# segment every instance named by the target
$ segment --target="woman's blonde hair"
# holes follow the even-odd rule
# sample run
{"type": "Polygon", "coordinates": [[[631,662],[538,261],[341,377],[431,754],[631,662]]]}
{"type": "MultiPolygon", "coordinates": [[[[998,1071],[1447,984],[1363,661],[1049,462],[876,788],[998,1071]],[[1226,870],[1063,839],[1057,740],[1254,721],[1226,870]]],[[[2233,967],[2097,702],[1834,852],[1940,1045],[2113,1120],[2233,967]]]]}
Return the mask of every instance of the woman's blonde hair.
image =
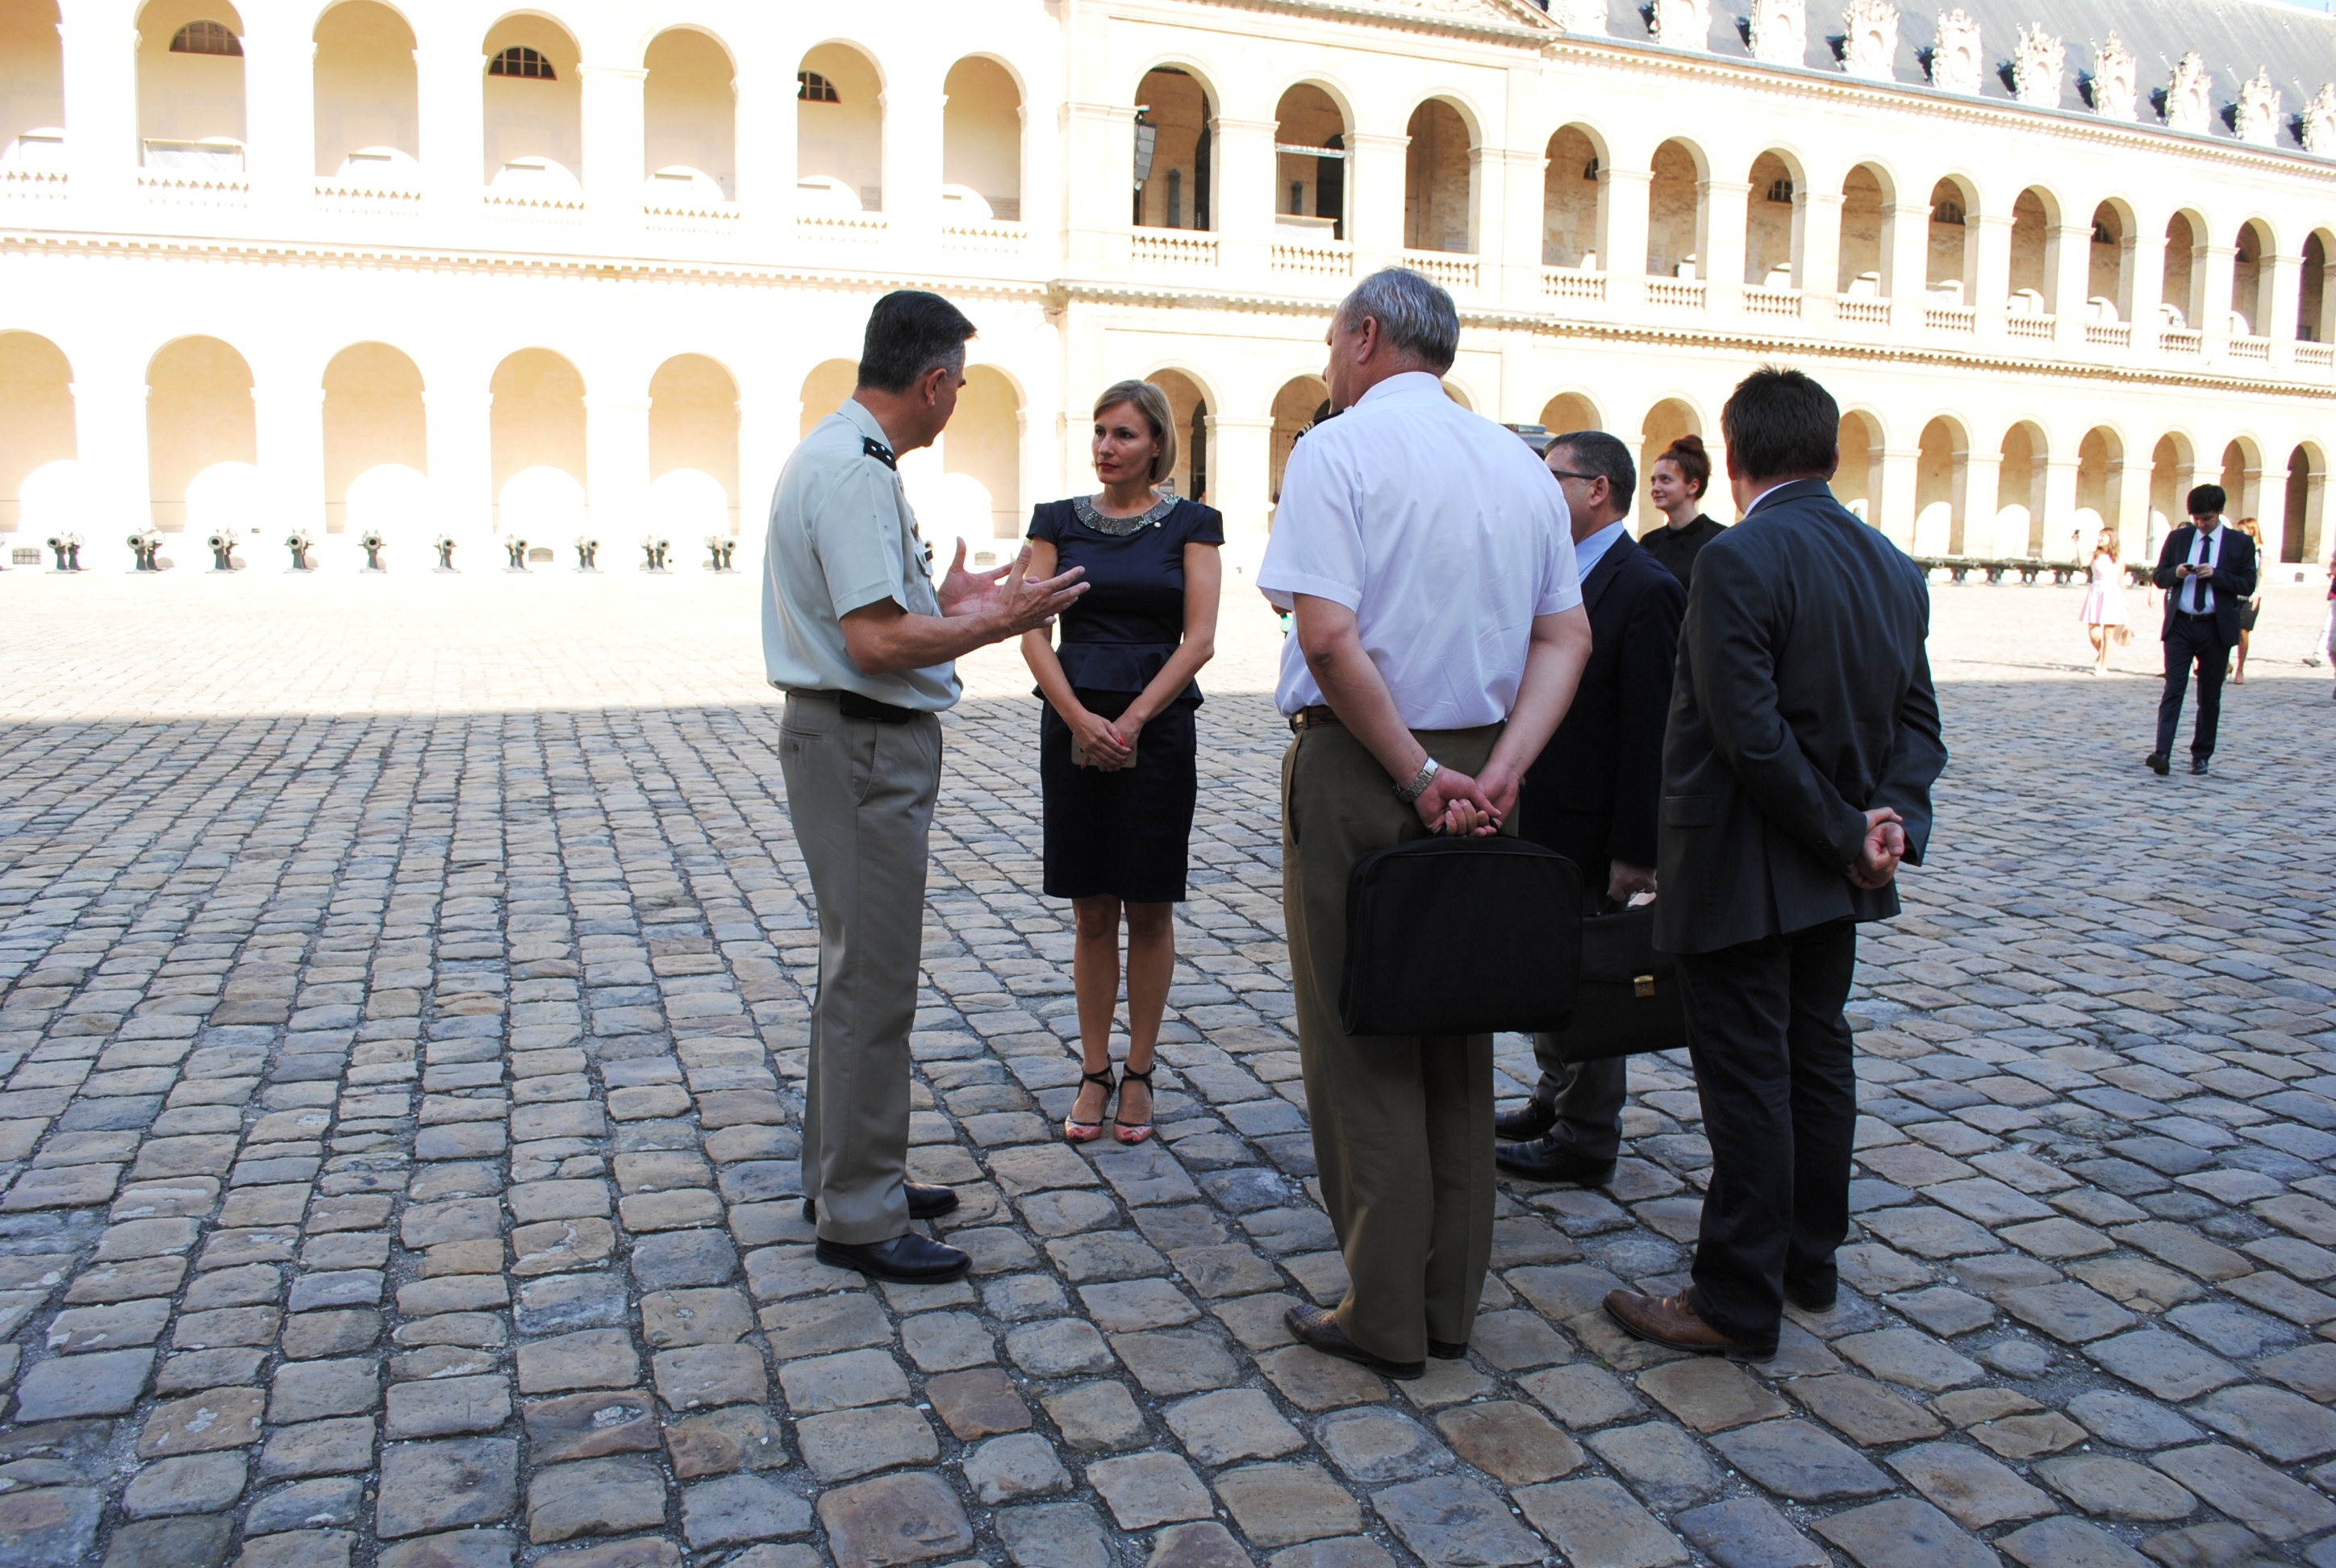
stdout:
{"type": "Polygon", "coordinates": [[[2117,530],[2105,526],[2097,533],[2096,554],[2106,553],[2114,561],[2121,561],[2121,543],[2117,530]]]}
{"type": "Polygon", "coordinates": [[[1173,414],[1165,394],[1156,385],[1143,380],[1124,380],[1112,385],[1099,396],[1094,407],[1094,416],[1098,419],[1109,409],[1126,404],[1136,406],[1161,446],[1148,480],[1155,485],[1173,472],[1179,451],[1173,414]]]}

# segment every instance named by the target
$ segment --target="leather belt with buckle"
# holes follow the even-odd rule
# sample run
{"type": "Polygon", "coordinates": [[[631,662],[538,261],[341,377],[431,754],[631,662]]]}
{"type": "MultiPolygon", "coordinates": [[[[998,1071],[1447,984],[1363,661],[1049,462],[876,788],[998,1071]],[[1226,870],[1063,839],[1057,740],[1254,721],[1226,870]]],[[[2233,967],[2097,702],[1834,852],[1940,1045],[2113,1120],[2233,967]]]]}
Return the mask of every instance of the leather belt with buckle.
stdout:
{"type": "Polygon", "coordinates": [[[1310,728],[1340,726],[1340,721],[1332,708],[1326,705],[1311,705],[1289,716],[1288,723],[1292,734],[1301,734],[1310,728]]]}

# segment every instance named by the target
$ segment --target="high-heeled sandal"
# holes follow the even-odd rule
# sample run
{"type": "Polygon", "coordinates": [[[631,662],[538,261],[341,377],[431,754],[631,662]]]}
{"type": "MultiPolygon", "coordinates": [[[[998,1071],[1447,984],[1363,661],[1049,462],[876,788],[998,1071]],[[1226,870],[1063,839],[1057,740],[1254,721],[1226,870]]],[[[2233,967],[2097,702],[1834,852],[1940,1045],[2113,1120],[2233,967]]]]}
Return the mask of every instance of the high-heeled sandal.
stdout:
{"type": "MultiPolygon", "coordinates": [[[[1153,1136],[1154,1124],[1149,1117],[1141,1124],[1131,1125],[1123,1121],[1114,1114],[1113,1124],[1116,1141],[1126,1145],[1139,1144],[1153,1136]]],[[[1139,1073],[1132,1069],[1123,1069],[1122,1086],[1130,1081],[1144,1083],[1148,1095],[1152,1095],[1152,1076],[1156,1068],[1139,1073]]]]}
{"type": "MultiPolygon", "coordinates": [[[[1089,1122],[1077,1121],[1066,1114],[1063,1125],[1063,1136],[1066,1142],[1074,1144],[1081,1144],[1096,1140],[1101,1136],[1104,1122],[1101,1118],[1089,1122]]],[[[1117,1086],[1111,1073],[1108,1068],[1099,1072],[1083,1073],[1080,1082],[1083,1086],[1087,1083],[1098,1083],[1105,1086],[1106,1105],[1117,1086]]]]}

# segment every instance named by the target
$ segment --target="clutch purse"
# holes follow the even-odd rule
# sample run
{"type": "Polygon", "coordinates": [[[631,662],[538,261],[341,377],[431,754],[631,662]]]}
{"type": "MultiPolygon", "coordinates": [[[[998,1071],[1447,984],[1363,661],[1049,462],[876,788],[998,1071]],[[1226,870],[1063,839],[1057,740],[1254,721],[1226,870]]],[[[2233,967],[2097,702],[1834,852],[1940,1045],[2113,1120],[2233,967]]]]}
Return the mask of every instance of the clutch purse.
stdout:
{"type": "Polygon", "coordinates": [[[1352,866],[1347,893],[1348,929],[1339,1004],[1341,1027],[1355,1036],[1464,1036],[1562,1029],[1572,1023],[1581,950],[1582,876],[1573,862],[1542,846],[1512,836],[1426,838],[1364,854],[1352,866]]]}
{"type": "Polygon", "coordinates": [[[1570,1027],[1552,1035],[1557,1056],[1571,1063],[1676,1049],[1687,1046],[1687,1027],[1677,959],[1653,948],[1655,907],[1652,901],[1584,919],[1581,923],[1581,953],[1576,1000],[1570,1027]]]}

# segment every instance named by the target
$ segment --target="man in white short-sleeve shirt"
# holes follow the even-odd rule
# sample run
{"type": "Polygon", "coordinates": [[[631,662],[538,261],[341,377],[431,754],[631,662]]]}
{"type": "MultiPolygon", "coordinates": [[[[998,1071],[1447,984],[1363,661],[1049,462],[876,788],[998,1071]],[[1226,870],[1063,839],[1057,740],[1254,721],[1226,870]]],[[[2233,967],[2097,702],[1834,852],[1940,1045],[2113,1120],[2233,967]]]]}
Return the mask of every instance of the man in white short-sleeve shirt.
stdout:
{"type": "Polygon", "coordinates": [[[1590,649],[1565,504],[1555,481],[1514,433],[1454,404],[1439,384],[1457,351],[1458,320],[1448,294],[1415,273],[1392,268],[1366,278],[1343,303],[1330,330],[1327,379],[1337,417],[1309,431],[1292,451],[1258,584],[1295,622],[1285,649],[1277,702],[1296,734],[1283,766],[1284,899],[1304,1080],[1322,1190],[1353,1283],[1336,1311],[1293,1306],[1288,1321],[1302,1342],[1400,1378],[1421,1376],[1426,1358],[1465,1355],[1490,1256],[1494,1189],[1492,1038],[1349,1037],[1338,1023],[1348,876],[1357,856],[1427,833],[1512,832],[1520,782],[1569,706],[1590,649]]]}

